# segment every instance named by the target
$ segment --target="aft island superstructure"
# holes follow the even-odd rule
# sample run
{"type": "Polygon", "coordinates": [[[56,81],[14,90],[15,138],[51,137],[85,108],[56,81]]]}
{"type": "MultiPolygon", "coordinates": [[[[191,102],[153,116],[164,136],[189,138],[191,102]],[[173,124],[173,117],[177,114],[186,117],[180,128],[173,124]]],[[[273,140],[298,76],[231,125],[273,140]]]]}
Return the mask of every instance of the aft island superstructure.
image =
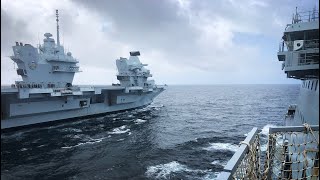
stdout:
{"type": "Polygon", "coordinates": [[[120,58],[116,60],[116,64],[118,71],[117,78],[120,83],[107,86],[76,86],[72,84],[75,73],[81,72],[78,65],[79,61],[73,57],[72,52],[65,52],[64,48],[60,43],[59,37],[58,10],[56,11],[57,31],[57,44],[50,33],[45,33],[43,43],[36,48],[29,44],[16,43],[13,47],[13,54],[10,58],[17,64],[17,74],[22,77],[22,81],[17,81],[9,87],[1,86],[1,129],[5,129],[67,119],[100,114],[142,107],[151,104],[154,98],[164,90],[164,86],[156,86],[153,80],[147,80],[152,76],[149,70],[145,68],[148,64],[142,64],[138,58],[140,51],[130,52],[130,58],[120,58]]]}
{"type": "Polygon", "coordinates": [[[292,22],[286,26],[277,54],[278,60],[282,62],[282,68],[289,78],[301,80],[300,93],[296,104],[290,105],[284,119],[284,126],[274,127],[270,127],[267,139],[266,149],[262,149],[261,140],[262,135],[258,133],[258,129],[254,128],[248,135],[246,139],[240,143],[239,149],[224,168],[218,179],[306,179],[314,180],[319,179],[319,80],[319,11],[314,8],[312,11],[300,12],[296,11],[292,18],[292,22]]]}

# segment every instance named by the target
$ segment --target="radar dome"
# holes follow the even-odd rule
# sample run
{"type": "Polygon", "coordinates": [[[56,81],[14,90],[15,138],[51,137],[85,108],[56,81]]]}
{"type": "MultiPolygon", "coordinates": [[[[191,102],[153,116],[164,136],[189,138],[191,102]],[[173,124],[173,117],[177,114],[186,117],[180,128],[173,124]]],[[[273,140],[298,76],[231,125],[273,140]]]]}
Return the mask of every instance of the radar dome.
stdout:
{"type": "Polygon", "coordinates": [[[53,35],[50,33],[46,33],[43,35],[47,38],[51,37],[53,35]]]}

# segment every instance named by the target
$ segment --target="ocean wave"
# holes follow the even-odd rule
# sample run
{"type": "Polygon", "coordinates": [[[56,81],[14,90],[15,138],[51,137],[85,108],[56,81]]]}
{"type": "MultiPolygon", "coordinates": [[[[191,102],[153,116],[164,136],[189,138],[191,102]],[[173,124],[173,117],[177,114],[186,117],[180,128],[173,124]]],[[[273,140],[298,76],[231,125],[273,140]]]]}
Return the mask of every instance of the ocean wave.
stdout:
{"type": "Polygon", "coordinates": [[[267,136],[268,136],[269,132],[269,128],[276,127],[278,127],[276,125],[268,124],[264,126],[261,131],[260,134],[267,136]]]}
{"type": "Polygon", "coordinates": [[[90,138],[90,140],[86,142],[82,142],[77,144],[78,145],[70,146],[60,147],[63,149],[68,149],[76,147],[83,145],[89,144],[93,144],[101,142],[103,139],[108,138],[106,137],[101,137],[103,138],[94,139],[90,138]]]}
{"type": "Polygon", "coordinates": [[[106,117],[104,116],[100,116],[102,117],[97,117],[96,120],[102,120],[106,117]]]}
{"type": "Polygon", "coordinates": [[[212,172],[207,174],[201,179],[206,180],[217,180],[217,178],[221,172],[212,172]]]}
{"type": "Polygon", "coordinates": [[[208,147],[203,148],[203,149],[208,151],[219,150],[226,150],[233,151],[233,152],[237,151],[237,150],[239,146],[234,144],[228,143],[210,143],[210,146],[208,147]]]}
{"type": "Polygon", "coordinates": [[[200,173],[206,174],[212,170],[207,170],[191,169],[189,168],[185,165],[183,165],[175,161],[173,161],[169,163],[152,166],[150,166],[147,168],[146,175],[147,177],[159,179],[159,178],[164,179],[170,178],[170,175],[171,173],[186,172],[199,174],[200,173]]]}
{"type": "Polygon", "coordinates": [[[29,130],[23,130],[15,132],[12,134],[6,135],[8,134],[2,134],[1,132],[1,139],[13,139],[20,140],[22,139],[31,132],[35,130],[33,129],[29,130]]]}
{"type": "Polygon", "coordinates": [[[141,124],[146,122],[147,120],[140,119],[136,119],[134,122],[136,123],[134,124],[141,124]]]}
{"type": "Polygon", "coordinates": [[[117,128],[114,128],[111,133],[110,131],[109,134],[121,134],[126,133],[130,131],[130,129],[126,129],[127,126],[125,125],[122,126],[117,128]]]}
{"type": "Polygon", "coordinates": [[[81,129],[73,128],[64,128],[58,131],[63,132],[82,132],[82,130],[81,129]]]}
{"type": "Polygon", "coordinates": [[[214,161],[210,163],[213,165],[218,165],[225,166],[227,163],[227,161],[214,160],[214,161]]]}
{"type": "Polygon", "coordinates": [[[154,108],[160,108],[165,106],[162,104],[152,104],[150,105],[149,106],[149,107],[154,108]]]}

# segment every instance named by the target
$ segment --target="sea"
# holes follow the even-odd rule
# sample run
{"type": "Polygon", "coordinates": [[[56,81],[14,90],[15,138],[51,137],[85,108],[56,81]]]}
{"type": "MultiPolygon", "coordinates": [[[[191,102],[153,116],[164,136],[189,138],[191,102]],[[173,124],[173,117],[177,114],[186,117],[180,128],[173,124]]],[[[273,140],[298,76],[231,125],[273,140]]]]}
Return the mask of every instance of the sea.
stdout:
{"type": "Polygon", "coordinates": [[[123,179],[216,179],[223,168],[239,147],[239,142],[244,140],[250,130],[254,127],[258,127],[262,138],[267,138],[269,127],[283,125],[284,116],[290,104],[296,104],[299,91],[299,85],[295,84],[285,85],[176,85],[168,86],[165,91],[155,98],[152,104],[143,108],[115,113],[97,117],[64,122],[1,133],[1,179],[123,179]]]}

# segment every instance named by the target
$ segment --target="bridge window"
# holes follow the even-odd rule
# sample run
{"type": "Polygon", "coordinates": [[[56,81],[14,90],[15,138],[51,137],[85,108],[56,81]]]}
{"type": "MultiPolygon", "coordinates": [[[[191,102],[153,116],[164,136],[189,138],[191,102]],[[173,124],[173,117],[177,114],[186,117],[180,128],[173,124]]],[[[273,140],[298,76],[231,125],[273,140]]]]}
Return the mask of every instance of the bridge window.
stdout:
{"type": "Polygon", "coordinates": [[[87,101],[85,99],[84,101],[80,101],[79,103],[80,107],[87,106],[87,101]]]}

